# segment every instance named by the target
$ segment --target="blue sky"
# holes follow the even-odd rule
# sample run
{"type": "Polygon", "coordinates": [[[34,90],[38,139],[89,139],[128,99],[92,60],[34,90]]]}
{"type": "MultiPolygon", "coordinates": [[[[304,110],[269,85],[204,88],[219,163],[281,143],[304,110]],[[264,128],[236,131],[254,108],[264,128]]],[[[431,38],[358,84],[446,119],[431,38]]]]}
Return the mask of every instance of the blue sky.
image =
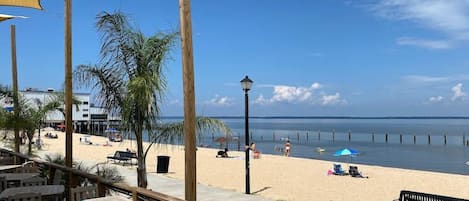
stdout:
{"type": "MultiPolygon", "coordinates": [[[[196,110],[198,115],[244,115],[244,95],[239,82],[246,74],[255,82],[250,93],[250,114],[256,116],[282,115],[287,116],[313,116],[336,115],[369,116],[460,115],[468,116],[469,100],[469,56],[469,2],[464,0],[441,1],[437,0],[373,0],[355,1],[323,0],[319,1],[299,0],[282,1],[262,0],[201,0],[192,2],[192,16],[195,70],[196,110]]],[[[0,13],[25,16],[30,18],[10,20],[0,23],[0,83],[11,85],[10,24],[16,24],[18,71],[20,89],[31,87],[41,89],[52,88],[61,89],[64,78],[64,36],[63,1],[43,0],[44,11],[31,9],[1,7],[0,13]]],[[[133,24],[148,35],[177,30],[179,25],[178,0],[140,0],[138,4],[130,0],[73,0],[73,65],[96,63],[101,42],[94,26],[96,15],[102,11],[120,10],[129,15],[133,24]]],[[[176,43],[166,64],[166,74],[170,85],[162,109],[165,115],[183,115],[182,75],[180,43],[176,43]]],[[[82,88],[76,92],[93,92],[82,88]]]]}

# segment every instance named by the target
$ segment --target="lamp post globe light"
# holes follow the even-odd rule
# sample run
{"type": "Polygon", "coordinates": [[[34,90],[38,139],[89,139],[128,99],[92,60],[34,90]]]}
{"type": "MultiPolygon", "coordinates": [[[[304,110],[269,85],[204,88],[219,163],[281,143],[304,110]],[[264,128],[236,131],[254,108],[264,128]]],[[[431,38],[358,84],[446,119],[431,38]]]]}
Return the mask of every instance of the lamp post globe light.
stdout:
{"type": "Polygon", "coordinates": [[[248,92],[251,88],[253,81],[248,78],[248,76],[244,76],[246,77],[240,81],[241,83],[242,88],[245,93],[245,148],[245,159],[246,179],[246,188],[245,192],[246,194],[250,194],[250,182],[249,163],[249,153],[250,149],[249,144],[249,125],[248,118],[249,113],[248,102],[248,92]]]}

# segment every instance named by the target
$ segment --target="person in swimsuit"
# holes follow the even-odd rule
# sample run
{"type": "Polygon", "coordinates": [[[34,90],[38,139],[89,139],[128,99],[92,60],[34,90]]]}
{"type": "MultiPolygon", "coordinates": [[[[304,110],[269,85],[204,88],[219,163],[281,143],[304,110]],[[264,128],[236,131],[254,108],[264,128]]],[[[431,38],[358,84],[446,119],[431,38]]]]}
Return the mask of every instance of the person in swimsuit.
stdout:
{"type": "Polygon", "coordinates": [[[285,144],[285,148],[284,149],[285,153],[284,153],[286,157],[287,155],[287,158],[290,154],[291,145],[289,140],[287,140],[287,142],[285,144]]]}

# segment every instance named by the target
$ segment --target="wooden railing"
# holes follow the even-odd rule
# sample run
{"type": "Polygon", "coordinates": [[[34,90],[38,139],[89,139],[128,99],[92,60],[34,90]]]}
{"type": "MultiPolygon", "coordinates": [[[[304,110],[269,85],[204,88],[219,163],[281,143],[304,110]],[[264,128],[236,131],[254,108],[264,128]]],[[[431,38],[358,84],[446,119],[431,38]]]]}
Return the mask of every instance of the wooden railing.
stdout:
{"type": "MultiPolygon", "coordinates": [[[[99,176],[61,165],[55,163],[51,163],[37,158],[33,158],[24,154],[11,151],[6,149],[0,148],[0,153],[3,155],[8,155],[16,157],[17,164],[19,163],[23,163],[27,161],[33,161],[37,164],[44,167],[48,168],[49,172],[49,178],[53,177],[56,170],[60,170],[69,175],[69,178],[74,178],[78,177],[85,178],[91,183],[97,184],[98,192],[99,196],[102,197],[106,196],[106,192],[110,190],[114,191],[131,196],[133,201],[147,200],[152,201],[182,201],[184,200],[175,197],[143,188],[128,185],[124,183],[116,183],[99,176]]],[[[65,188],[76,187],[76,179],[72,179],[65,188]]]]}

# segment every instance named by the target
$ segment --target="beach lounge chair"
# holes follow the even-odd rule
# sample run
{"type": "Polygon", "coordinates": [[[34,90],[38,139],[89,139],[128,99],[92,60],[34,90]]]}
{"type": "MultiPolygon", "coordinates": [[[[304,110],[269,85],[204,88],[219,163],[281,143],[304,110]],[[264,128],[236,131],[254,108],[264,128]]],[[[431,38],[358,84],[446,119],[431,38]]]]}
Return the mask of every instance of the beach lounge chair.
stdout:
{"type": "Polygon", "coordinates": [[[334,164],[334,169],[333,174],[336,175],[347,175],[349,174],[345,172],[342,168],[340,164],[334,164]]]}
{"type": "Polygon", "coordinates": [[[350,166],[349,169],[349,174],[353,177],[364,178],[368,178],[366,175],[366,177],[361,174],[358,170],[358,167],[356,166],[350,166]]]}

